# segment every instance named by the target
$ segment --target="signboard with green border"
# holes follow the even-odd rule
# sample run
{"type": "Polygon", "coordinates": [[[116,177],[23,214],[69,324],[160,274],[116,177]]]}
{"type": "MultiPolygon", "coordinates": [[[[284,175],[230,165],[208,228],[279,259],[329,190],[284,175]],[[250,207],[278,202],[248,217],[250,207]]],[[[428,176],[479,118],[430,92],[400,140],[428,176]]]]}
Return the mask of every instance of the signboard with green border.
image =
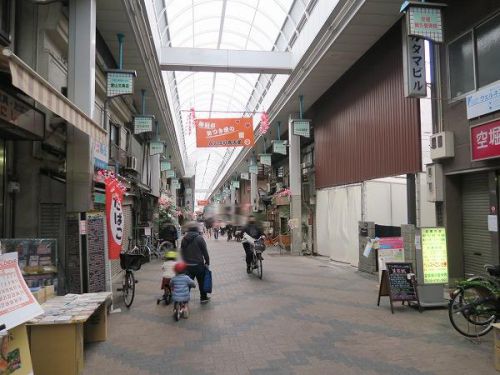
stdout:
{"type": "Polygon", "coordinates": [[[293,123],[293,131],[294,135],[303,136],[301,137],[309,138],[310,136],[310,120],[294,120],[293,123]]]}
{"type": "Polygon", "coordinates": [[[448,283],[448,263],[447,252],[446,233],[445,228],[437,227],[439,228],[421,228],[421,242],[422,254],[423,268],[424,284],[437,284],[448,283]]]}
{"type": "Polygon", "coordinates": [[[139,116],[135,116],[133,122],[134,130],[134,134],[138,134],[148,132],[152,132],[153,130],[153,124],[154,116],[140,115],[139,116]]]}
{"type": "Polygon", "coordinates": [[[136,72],[129,70],[106,70],[107,80],[107,97],[113,97],[123,95],[128,95],[133,94],[134,90],[134,79],[136,76],[136,72]]]}

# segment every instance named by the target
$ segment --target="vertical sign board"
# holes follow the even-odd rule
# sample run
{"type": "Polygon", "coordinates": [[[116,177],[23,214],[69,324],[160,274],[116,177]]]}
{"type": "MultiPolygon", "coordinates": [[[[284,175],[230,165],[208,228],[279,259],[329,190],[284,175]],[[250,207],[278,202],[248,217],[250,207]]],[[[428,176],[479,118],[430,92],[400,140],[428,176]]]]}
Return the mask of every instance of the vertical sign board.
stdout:
{"type": "Polygon", "coordinates": [[[65,261],[66,276],[66,280],[69,287],[68,292],[78,294],[82,293],[82,274],[81,267],[82,269],[80,247],[80,221],[79,214],[68,214],[66,221],[66,228],[65,232],[66,242],[66,253],[67,253],[65,261]]]}
{"type": "Polygon", "coordinates": [[[305,120],[302,119],[298,120],[293,120],[293,131],[294,135],[303,136],[301,137],[309,138],[310,136],[310,120],[305,120]]]}
{"type": "Polygon", "coordinates": [[[134,79],[136,76],[136,72],[128,70],[106,70],[107,78],[107,97],[113,97],[123,95],[128,95],[133,94],[134,90],[134,79]]]}
{"type": "Polygon", "coordinates": [[[500,157],[500,119],[495,121],[470,127],[471,149],[471,157],[472,161],[476,161],[496,158],[500,157]]]}
{"type": "Polygon", "coordinates": [[[139,134],[147,132],[152,132],[153,130],[153,122],[154,116],[142,115],[138,115],[140,116],[134,116],[133,121],[134,134],[139,134]]]}
{"type": "Polygon", "coordinates": [[[447,254],[446,233],[445,228],[421,228],[421,241],[423,264],[423,272],[424,284],[441,284],[448,283],[448,263],[447,254]]]}
{"type": "Polygon", "coordinates": [[[105,224],[106,226],[105,215],[103,212],[95,212],[93,213],[87,213],[87,232],[88,282],[88,292],[102,292],[106,290],[106,273],[105,254],[105,224]]]}
{"type": "Polygon", "coordinates": [[[285,141],[281,140],[274,140],[273,143],[273,153],[281,154],[283,155],[287,155],[287,151],[285,141]]]}
{"type": "Polygon", "coordinates": [[[408,35],[420,37],[439,43],[443,43],[442,11],[437,4],[433,6],[431,2],[430,4],[422,4],[422,6],[416,5],[410,5],[407,14],[408,35]]]}
{"type": "Polygon", "coordinates": [[[151,142],[150,143],[150,156],[151,156],[164,153],[164,143],[160,141],[153,141],[151,142]]]}
{"type": "Polygon", "coordinates": [[[271,166],[272,164],[271,154],[261,154],[260,157],[260,161],[262,165],[264,165],[271,166]]]}
{"type": "Polygon", "coordinates": [[[161,161],[160,164],[160,171],[167,171],[171,169],[171,163],[167,161],[161,161]]]}
{"type": "Polygon", "coordinates": [[[423,98],[427,96],[426,74],[425,63],[425,50],[424,39],[414,36],[408,36],[404,31],[403,40],[403,65],[405,97],[423,98]]]}

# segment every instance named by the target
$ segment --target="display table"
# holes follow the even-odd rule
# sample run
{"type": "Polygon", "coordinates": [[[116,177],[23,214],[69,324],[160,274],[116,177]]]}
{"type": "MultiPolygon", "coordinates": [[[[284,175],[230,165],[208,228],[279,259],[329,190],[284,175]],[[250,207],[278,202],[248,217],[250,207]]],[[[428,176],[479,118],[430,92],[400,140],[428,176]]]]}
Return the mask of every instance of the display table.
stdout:
{"type": "Polygon", "coordinates": [[[111,292],[91,293],[78,295],[74,294],[53,298],[41,305],[45,312],[27,323],[30,329],[30,344],[34,373],[38,375],[77,375],[82,373],[84,360],[83,351],[84,342],[106,341],[107,337],[107,304],[111,302],[111,292]]]}

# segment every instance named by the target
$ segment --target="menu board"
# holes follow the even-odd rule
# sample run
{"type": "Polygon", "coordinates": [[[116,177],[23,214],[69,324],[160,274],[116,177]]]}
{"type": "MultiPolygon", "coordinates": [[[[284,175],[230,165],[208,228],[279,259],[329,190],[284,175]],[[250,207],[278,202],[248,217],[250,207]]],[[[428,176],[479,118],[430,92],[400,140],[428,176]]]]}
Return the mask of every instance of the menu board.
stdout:
{"type": "Polygon", "coordinates": [[[412,265],[411,263],[387,263],[386,265],[388,274],[390,289],[391,297],[393,301],[413,301],[417,300],[416,291],[414,284],[411,278],[407,275],[413,274],[412,265]]]}
{"type": "Polygon", "coordinates": [[[402,237],[384,237],[377,240],[374,246],[379,249],[377,253],[378,257],[379,280],[381,279],[382,271],[386,270],[386,263],[391,262],[404,262],[404,242],[402,237]]]}
{"type": "Polygon", "coordinates": [[[50,285],[57,286],[57,240],[53,239],[33,239],[29,238],[25,239],[0,239],[0,245],[1,251],[5,253],[17,253],[18,259],[19,267],[26,282],[29,288],[33,288],[50,285]]]}
{"type": "Polygon", "coordinates": [[[105,225],[105,212],[87,213],[87,246],[88,268],[88,292],[100,292],[105,291],[105,235],[104,231],[105,225]]]}
{"type": "Polygon", "coordinates": [[[68,215],[66,223],[66,251],[67,255],[66,262],[66,270],[67,284],[71,293],[82,293],[81,270],[80,241],[80,235],[79,226],[80,222],[78,213],[73,215],[68,215]]]}
{"type": "Polygon", "coordinates": [[[421,228],[421,241],[423,264],[423,272],[424,284],[440,284],[448,282],[448,263],[447,254],[446,233],[445,228],[421,228]]]}

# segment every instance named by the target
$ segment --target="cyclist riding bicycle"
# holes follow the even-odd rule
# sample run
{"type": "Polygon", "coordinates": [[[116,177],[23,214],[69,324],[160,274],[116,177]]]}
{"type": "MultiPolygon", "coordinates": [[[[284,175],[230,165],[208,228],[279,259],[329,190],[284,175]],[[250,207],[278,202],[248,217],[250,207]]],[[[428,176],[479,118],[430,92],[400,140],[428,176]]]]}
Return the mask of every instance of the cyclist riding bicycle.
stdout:
{"type": "MultiPolygon", "coordinates": [[[[243,233],[247,234],[255,240],[259,239],[263,236],[263,232],[261,226],[257,222],[254,216],[250,215],[248,219],[248,223],[243,229],[243,233]]],[[[253,258],[253,253],[252,248],[250,243],[246,241],[243,242],[243,247],[246,254],[247,273],[252,273],[251,266],[253,258]]]]}

